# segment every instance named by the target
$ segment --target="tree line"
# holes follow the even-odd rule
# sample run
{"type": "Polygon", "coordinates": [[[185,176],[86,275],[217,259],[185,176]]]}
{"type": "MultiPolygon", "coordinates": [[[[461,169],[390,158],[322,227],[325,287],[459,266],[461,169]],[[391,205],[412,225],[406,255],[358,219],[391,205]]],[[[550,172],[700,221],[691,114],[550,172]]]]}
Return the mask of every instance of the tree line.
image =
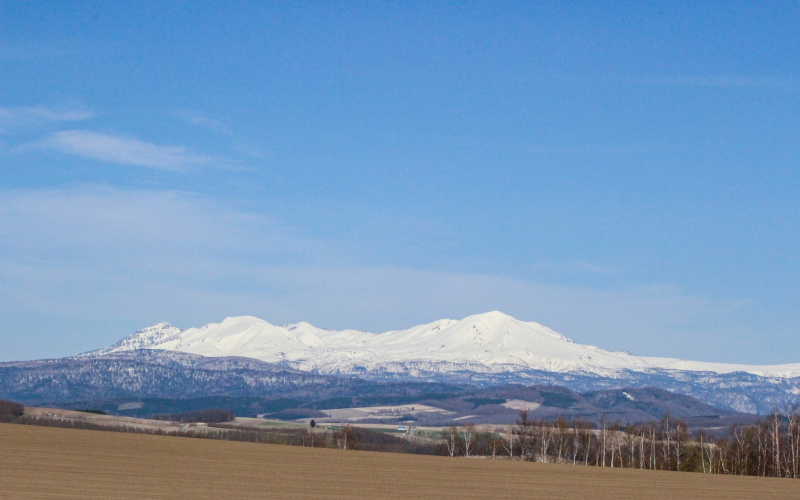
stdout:
{"type": "Polygon", "coordinates": [[[776,410],[766,417],[750,425],[734,424],[728,428],[718,430],[719,436],[702,428],[692,433],[684,421],[665,414],[659,421],[640,424],[625,424],[602,416],[598,425],[581,419],[571,420],[558,416],[554,421],[530,419],[527,411],[520,412],[520,417],[512,428],[499,430],[479,429],[472,424],[461,427],[453,426],[442,431],[441,441],[436,450],[439,455],[469,457],[476,456],[593,466],[795,478],[800,478],[800,412],[796,404],[782,412],[776,410]]]}

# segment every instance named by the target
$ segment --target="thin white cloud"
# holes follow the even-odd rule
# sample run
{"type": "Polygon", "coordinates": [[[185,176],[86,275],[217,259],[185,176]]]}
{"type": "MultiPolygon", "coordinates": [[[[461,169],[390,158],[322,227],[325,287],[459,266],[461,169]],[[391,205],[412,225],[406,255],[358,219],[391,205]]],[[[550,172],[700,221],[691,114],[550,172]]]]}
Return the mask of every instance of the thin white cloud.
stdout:
{"type": "Polygon", "coordinates": [[[54,133],[45,143],[48,148],[65,153],[107,162],[150,168],[182,172],[194,167],[207,165],[216,160],[212,157],[195,153],[183,146],[163,146],[133,138],[114,136],[86,130],[68,130],[54,133]]]}
{"type": "Polygon", "coordinates": [[[94,113],[84,109],[65,109],[61,110],[49,108],[44,106],[36,106],[34,107],[20,107],[14,108],[0,107],[0,131],[6,132],[18,128],[29,128],[49,123],[68,122],[77,122],[89,119],[93,117],[94,113]]]}

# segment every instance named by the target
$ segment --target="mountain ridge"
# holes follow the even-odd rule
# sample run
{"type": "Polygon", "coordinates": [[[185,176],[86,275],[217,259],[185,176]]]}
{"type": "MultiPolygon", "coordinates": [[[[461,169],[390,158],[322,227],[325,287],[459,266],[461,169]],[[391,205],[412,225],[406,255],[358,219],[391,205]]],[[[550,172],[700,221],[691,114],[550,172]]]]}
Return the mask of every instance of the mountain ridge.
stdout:
{"type": "Polygon", "coordinates": [[[315,373],[342,375],[373,373],[415,374],[425,372],[509,373],[530,370],[567,374],[595,375],[612,378],[629,371],[646,374],[665,371],[725,374],[742,372],[764,377],[792,378],[800,376],[800,363],[780,365],[748,365],[702,362],[671,358],[637,356],[625,351],[610,351],[594,346],[580,344],[538,323],[521,321],[496,310],[458,320],[444,319],[402,330],[374,333],[355,330],[329,330],[316,327],[306,322],[277,326],[254,316],[229,317],[218,323],[182,330],[163,322],[136,332],[109,347],[83,354],[88,356],[140,349],[158,349],[210,356],[243,356],[315,373]]]}

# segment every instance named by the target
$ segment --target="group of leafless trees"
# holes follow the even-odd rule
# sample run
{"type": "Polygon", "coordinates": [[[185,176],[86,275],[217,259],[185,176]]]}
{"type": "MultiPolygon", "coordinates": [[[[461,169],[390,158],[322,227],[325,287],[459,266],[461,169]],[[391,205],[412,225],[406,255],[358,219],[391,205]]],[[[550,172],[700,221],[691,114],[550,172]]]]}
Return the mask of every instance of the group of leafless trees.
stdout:
{"type": "Polygon", "coordinates": [[[774,411],[763,420],[753,425],[742,426],[734,425],[730,427],[729,438],[715,439],[713,434],[697,433],[694,444],[699,449],[702,471],[714,473],[727,474],[800,478],[800,412],[795,405],[784,412],[774,411]]]}
{"type": "Polygon", "coordinates": [[[610,467],[702,472],[707,473],[768,476],[800,478],[800,412],[796,405],[782,412],[776,411],[753,425],[734,425],[729,428],[719,430],[720,438],[702,429],[692,433],[685,422],[665,414],[660,421],[633,425],[602,417],[598,425],[580,419],[571,421],[559,416],[553,421],[530,419],[526,411],[521,412],[515,427],[499,430],[479,429],[472,425],[444,429],[436,453],[449,456],[477,456],[610,467]]]}

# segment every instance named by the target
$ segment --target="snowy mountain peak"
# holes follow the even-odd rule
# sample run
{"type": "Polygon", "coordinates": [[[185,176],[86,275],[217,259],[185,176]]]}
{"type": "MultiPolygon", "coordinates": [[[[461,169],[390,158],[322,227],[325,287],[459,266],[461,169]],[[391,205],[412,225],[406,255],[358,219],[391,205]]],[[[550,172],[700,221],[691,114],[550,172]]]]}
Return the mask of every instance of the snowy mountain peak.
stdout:
{"type": "Polygon", "coordinates": [[[516,321],[516,319],[497,310],[488,312],[469,316],[462,321],[470,320],[475,321],[479,321],[485,324],[490,325],[498,325],[505,322],[510,321],[516,321]]]}
{"type": "Polygon", "coordinates": [[[519,373],[527,371],[539,371],[615,377],[624,372],[651,372],[659,370],[727,373],[741,371],[764,376],[785,377],[800,376],[800,364],[776,366],[753,366],[695,362],[668,358],[639,357],[626,352],[613,352],[592,346],[579,344],[538,323],[521,321],[497,310],[457,320],[444,319],[402,330],[395,330],[377,334],[355,330],[334,331],[316,327],[306,322],[277,326],[254,316],[231,317],[199,328],[181,330],[167,323],[160,323],[139,331],[107,348],[87,354],[94,355],[137,349],[158,349],[179,351],[206,356],[243,356],[270,362],[283,362],[296,369],[338,374],[373,372],[414,374],[456,372],[491,373],[519,373]]]}

